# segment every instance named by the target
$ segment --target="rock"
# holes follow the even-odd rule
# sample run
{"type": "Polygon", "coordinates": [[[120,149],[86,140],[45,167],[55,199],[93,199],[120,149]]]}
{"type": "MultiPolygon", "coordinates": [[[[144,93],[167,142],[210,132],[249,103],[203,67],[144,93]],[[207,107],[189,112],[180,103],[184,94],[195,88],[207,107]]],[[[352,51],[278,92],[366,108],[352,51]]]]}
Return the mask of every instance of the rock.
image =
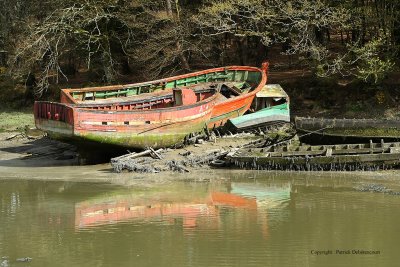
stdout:
{"type": "Polygon", "coordinates": [[[5,259],[2,259],[6,257],[4,257],[3,256],[1,261],[0,259],[0,267],[9,267],[10,265],[9,264],[9,260],[5,259]]]}
{"type": "Polygon", "coordinates": [[[22,258],[17,258],[16,261],[19,262],[28,262],[32,261],[32,258],[30,257],[26,257],[22,258]]]}
{"type": "Polygon", "coordinates": [[[44,132],[40,130],[35,127],[33,127],[25,126],[25,133],[26,135],[31,137],[32,138],[36,138],[44,136],[44,132]]]}
{"type": "Polygon", "coordinates": [[[209,154],[221,152],[223,151],[220,149],[213,149],[205,151],[206,154],[209,154]]]}
{"type": "Polygon", "coordinates": [[[192,155],[191,154],[191,152],[190,151],[187,151],[179,153],[179,155],[187,157],[186,156],[192,155]]]}

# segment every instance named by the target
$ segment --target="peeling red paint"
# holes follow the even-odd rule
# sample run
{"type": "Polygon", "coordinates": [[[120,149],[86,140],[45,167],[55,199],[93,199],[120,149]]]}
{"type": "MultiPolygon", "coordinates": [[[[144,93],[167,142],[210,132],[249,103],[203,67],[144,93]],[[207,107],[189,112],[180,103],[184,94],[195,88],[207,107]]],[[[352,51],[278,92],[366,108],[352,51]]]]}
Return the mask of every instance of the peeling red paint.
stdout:
{"type": "MultiPolygon", "coordinates": [[[[50,133],[90,139],[101,142],[108,142],[125,146],[140,147],[149,145],[160,146],[169,146],[189,133],[202,130],[206,125],[210,128],[222,126],[229,119],[243,115],[249,108],[255,96],[267,82],[268,63],[264,63],[261,69],[255,67],[241,66],[235,66],[216,68],[144,83],[75,89],[63,89],[61,93],[61,103],[43,102],[35,102],[35,122],[37,127],[50,133]],[[226,71],[239,72],[246,72],[246,80],[248,75],[259,75],[260,79],[250,90],[230,98],[220,98],[221,94],[217,94],[214,89],[202,92],[191,91],[190,86],[184,88],[166,89],[150,93],[141,94],[138,88],[138,95],[120,96],[117,90],[140,86],[171,86],[171,82],[176,84],[178,80],[182,83],[186,83],[184,79],[195,79],[195,85],[201,86],[202,82],[198,83],[197,77],[204,75],[223,75],[226,71]],[[104,99],[96,101],[96,92],[103,92],[104,99]],[[76,99],[71,95],[76,92],[83,94],[81,99],[76,99]],[[146,137],[156,139],[150,142],[146,142],[146,137]],[[135,138],[140,139],[136,143],[135,138]],[[172,97],[167,97],[168,93],[172,97]],[[111,98],[107,99],[110,94],[111,98]]],[[[194,81],[187,81],[193,85],[194,81]]]]}

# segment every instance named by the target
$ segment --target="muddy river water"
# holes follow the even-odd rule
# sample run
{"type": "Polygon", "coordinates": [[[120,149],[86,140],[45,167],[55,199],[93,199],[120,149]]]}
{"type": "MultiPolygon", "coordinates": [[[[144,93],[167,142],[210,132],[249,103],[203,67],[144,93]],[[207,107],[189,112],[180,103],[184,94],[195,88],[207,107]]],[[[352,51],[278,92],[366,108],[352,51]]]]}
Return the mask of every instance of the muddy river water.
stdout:
{"type": "Polygon", "coordinates": [[[57,177],[61,169],[41,169],[35,178],[9,176],[2,170],[0,181],[0,267],[24,266],[323,266],[399,266],[400,258],[400,212],[400,195],[387,193],[400,191],[397,185],[398,178],[385,173],[369,174],[362,178],[358,174],[340,173],[318,174],[307,173],[247,172],[243,171],[211,173],[206,174],[207,179],[189,179],[183,178],[153,179],[126,177],[120,183],[118,177],[103,171],[100,179],[91,181],[90,176],[102,170],[80,171],[78,166],[72,172],[88,178],[84,179],[39,179],[40,174],[57,177]],[[387,189],[374,192],[365,192],[365,184],[387,189]],[[109,174],[112,178],[106,179],[109,174]]]}

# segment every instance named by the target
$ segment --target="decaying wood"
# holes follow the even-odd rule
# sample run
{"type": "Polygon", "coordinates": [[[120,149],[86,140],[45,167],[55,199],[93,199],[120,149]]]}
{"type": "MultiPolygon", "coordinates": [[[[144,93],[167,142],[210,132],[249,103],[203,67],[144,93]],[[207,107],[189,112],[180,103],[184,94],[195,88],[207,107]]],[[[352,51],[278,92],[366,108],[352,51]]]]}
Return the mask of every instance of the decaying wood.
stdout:
{"type": "Polygon", "coordinates": [[[111,159],[111,162],[116,162],[114,161],[129,159],[133,159],[144,156],[149,155],[152,151],[149,149],[148,149],[144,151],[139,153],[135,153],[135,152],[124,155],[114,158],[111,159]]]}
{"type": "Polygon", "coordinates": [[[283,145],[276,147],[272,146],[265,148],[241,149],[235,152],[229,154],[227,160],[232,164],[242,168],[274,170],[295,170],[320,171],[324,170],[333,171],[339,171],[344,170],[348,171],[363,170],[382,170],[394,168],[400,166],[400,142],[386,143],[381,141],[380,143],[358,144],[349,144],[327,145],[313,146],[307,145],[293,146],[283,145]]]}
{"type": "Polygon", "coordinates": [[[19,134],[15,134],[10,136],[5,139],[5,140],[9,141],[7,140],[11,140],[15,138],[21,136],[25,136],[21,133],[17,133],[19,134]]]}
{"type": "MultiPolygon", "coordinates": [[[[213,162],[218,161],[224,162],[227,155],[231,155],[238,150],[242,148],[249,148],[262,147],[266,145],[270,145],[281,141],[288,137],[285,135],[274,138],[263,136],[257,139],[238,144],[234,147],[215,149],[204,151],[195,148],[193,152],[187,150],[176,153],[179,158],[171,157],[174,154],[173,149],[167,149],[164,155],[159,154],[163,149],[155,150],[149,146],[145,151],[138,153],[129,153],[129,154],[114,158],[111,161],[112,166],[116,172],[120,172],[124,170],[139,172],[147,172],[151,173],[163,171],[189,172],[191,168],[202,167],[200,166],[210,165],[214,167],[224,166],[226,164],[213,164],[213,162]]],[[[210,142],[206,135],[193,134],[186,139],[187,142],[191,142],[194,147],[199,147],[203,146],[196,143],[196,142],[203,143],[210,142]]],[[[255,136],[250,134],[241,133],[236,135],[230,134],[236,138],[245,138],[255,136]]],[[[214,133],[209,135],[215,137],[214,133]]],[[[231,138],[231,136],[223,136],[227,137],[231,138]]]]}
{"type": "Polygon", "coordinates": [[[174,160],[167,162],[167,166],[168,166],[170,170],[174,171],[183,172],[188,172],[190,171],[186,168],[180,163],[174,160]]]}
{"type": "Polygon", "coordinates": [[[142,157],[151,156],[152,159],[162,159],[160,153],[163,149],[154,150],[153,148],[150,148],[140,153],[132,152],[128,153],[128,154],[117,157],[111,159],[111,164],[115,172],[121,172],[124,170],[139,172],[146,172],[155,173],[160,171],[159,169],[152,166],[152,161],[142,157]]]}
{"type": "Polygon", "coordinates": [[[154,158],[160,159],[164,158],[157,152],[160,152],[164,149],[158,149],[160,150],[156,151],[151,147],[149,148],[151,151],[150,155],[154,158]]]}

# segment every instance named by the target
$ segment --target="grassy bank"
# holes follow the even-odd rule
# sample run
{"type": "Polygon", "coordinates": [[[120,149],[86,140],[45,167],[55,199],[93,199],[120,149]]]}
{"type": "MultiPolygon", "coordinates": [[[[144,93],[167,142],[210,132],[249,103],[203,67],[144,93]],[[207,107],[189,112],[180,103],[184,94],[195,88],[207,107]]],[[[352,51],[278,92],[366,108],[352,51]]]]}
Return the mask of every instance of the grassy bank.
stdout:
{"type": "Polygon", "coordinates": [[[32,108],[25,108],[23,109],[18,110],[10,109],[0,109],[0,132],[2,132],[23,131],[26,125],[27,126],[34,126],[34,118],[32,110],[32,108]]]}

